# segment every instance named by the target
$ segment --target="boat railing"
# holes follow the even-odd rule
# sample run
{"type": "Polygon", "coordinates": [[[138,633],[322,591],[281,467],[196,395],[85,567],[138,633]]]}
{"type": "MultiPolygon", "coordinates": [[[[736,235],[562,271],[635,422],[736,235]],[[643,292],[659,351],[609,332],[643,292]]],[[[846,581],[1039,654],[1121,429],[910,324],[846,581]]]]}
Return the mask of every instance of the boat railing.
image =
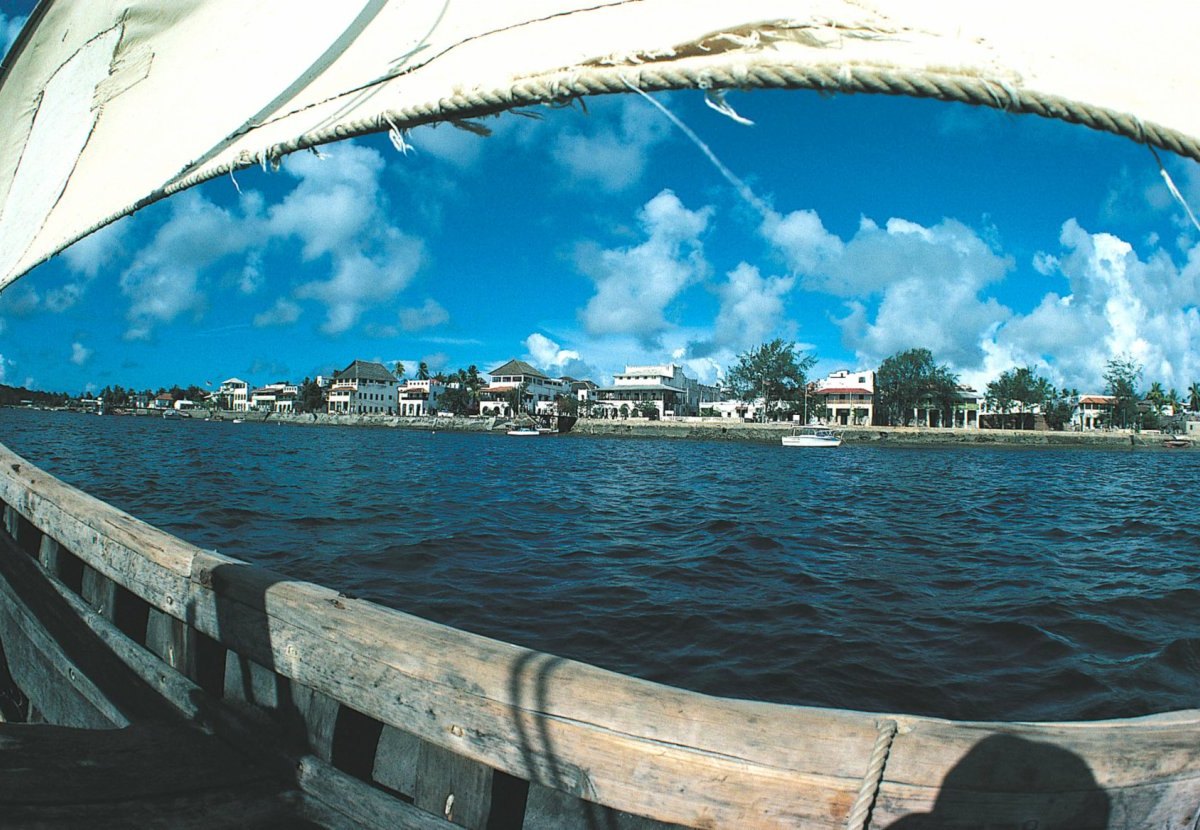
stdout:
{"type": "Polygon", "coordinates": [[[68,486],[0,446],[0,490],[7,539],[0,551],[0,686],[6,662],[12,682],[27,696],[31,720],[117,729],[135,717],[87,671],[86,661],[58,644],[20,586],[40,581],[148,686],[196,721],[245,741],[280,746],[303,792],[356,825],[405,827],[630,828],[886,827],[911,814],[942,816],[944,786],[961,812],[1012,826],[1077,826],[1050,821],[1071,803],[1088,822],[1121,814],[1129,826],[1184,827],[1200,803],[1200,713],[1189,711],[1123,721],[1040,724],[968,723],[717,698],[635,678],[450,628],[200,549],[68,486]]]}

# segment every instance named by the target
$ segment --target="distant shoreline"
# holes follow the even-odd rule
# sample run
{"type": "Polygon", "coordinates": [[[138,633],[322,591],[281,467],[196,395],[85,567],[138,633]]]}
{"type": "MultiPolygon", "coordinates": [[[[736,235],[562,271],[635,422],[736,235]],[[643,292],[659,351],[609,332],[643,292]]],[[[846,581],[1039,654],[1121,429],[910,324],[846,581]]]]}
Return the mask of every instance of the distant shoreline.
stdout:
{"type": "MultiPolygon", "coordinates": [[[[1130,449],[1162,449],[1161,442],[1166,436],[1158,433],[1039,431],[872,426],[868,427],[834,427],[846,445],[997,447],[1130,449]]],[[[663,421],[596,419],[580,419],[568,436],[597,436],[732,441],[775,444],[793,428],[790,424],[757,424],[716,420],[690,421],[663,421]]],[[[223,421],[242,416],[247,420],[318,426],[323,425],[383,427],[420,430],[488,432],[502,430],[507,423],[503,418],[355,415],[302,414],[291,415],[251,413],[241,414],[222,413],[223,421]]]]}

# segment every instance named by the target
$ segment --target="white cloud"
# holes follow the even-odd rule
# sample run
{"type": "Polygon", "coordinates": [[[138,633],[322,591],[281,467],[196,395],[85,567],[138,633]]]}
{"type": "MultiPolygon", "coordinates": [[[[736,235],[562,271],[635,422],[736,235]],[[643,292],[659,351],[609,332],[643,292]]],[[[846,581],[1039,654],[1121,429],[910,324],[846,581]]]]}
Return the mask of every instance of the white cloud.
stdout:
{"type": "Polygon", "coordinates": [[[202,272],[226,256],[241,253],[254,241],[257,225],[250,217],[238,216],[192,191],[178,195],[172,202],[172,213],[147,246],[141,249],[119,279],[120,289],[130,300],[126,340],[147,340],[157,325],[169,322],[185,312],[201,313],[208,304],[200,283],[202,272]]]}
{"type": "Polygon", "coordinates": [[[534,365],[543,368],[561,366],[567,361],[581,359],[578,351],[560,348],[559,344],[536,332],[529,335],[522,343],[527,348],[528,356],[534,365]]]}
{"type": "Polygon", "coordinates": [[[412,332],[441,325],[449,321],[449,314],[444,307],[431,298],[427,298],[424,304],[420,307],[402,308],[398,314],[400,327],[405,331],[412,332]]]}
{"type": "Polygon", "coordinates": [[[290,325],[298,320],[302,312],[300,305],[282,296],[267,310],[256,315],[253,321],[253,325],[260,328],[264,327],[290,325]]]}
{"type": "Polygon", "coordinates": [[[353,327],[368,308],[391,300],[408,285],[422,262],[423,248],[421,241],[403,233],[391,223],[386,201],[378,180],[384,164],[381,154],[370,148],[342,143],[329,151],[325,160],[308,154],[290,158],[284,169],[301,179],[297,187],[278,205],[268,211],[267,228],[271,234],[298,238],[302,244],[302,256],[309,261],[328,256],[331,274],[327,279],[314,280],[298,286],[295,297],[313,299],[325,303],[327,314],[321,331],[337,335],[353,327]]]}
{"type": "Polygon", "coordinates": [[[71,363],[80,366],[84,365],[88,361],[92,355],[92,351],[77,341],[72,343],[72,353],[70,359],[71,363]]]}
{"type": "Polygon", "coordinates": [[[930,348],[939,360],[958,366],[976,366],[982,361],[981,335],[1009,317],[1011,312],[997,301],[980,296],[984,288],[1003,279],[1013,267],[1012,259],[996,253],[975,231],[951,219],[930,227],[894,217],[882,227],[864,217],[854,236],[847,242],[826,230],[819,216],[813,211],[797,211],[787,215],[767,213],[760,231],[800,276],[806,289],[845,298],[848,312],[839,322],[844,341],[865,363],[876,363],[896,351],[919,346],[930,348]],[[877,298],[873,317],[867,301],[877,298]]]}
{"type": "Polygon", "coordinates": [[[740,351],[768,340],[783,322],[784,308],[783,298],[792,290],[794,279],[781,277],[763,277],[755,266],[742,262],[728,276],[728,280],[717,289],[722,304],[715,323],[714,340],[716,344],[740,351]]]}
{"type": "Polygon", "coordinates": [[[551,147],[551,156],[569,177],[573,184],[595,186],[606,192],[620,192],[640,180],[647,165],[649,151],[669,137],[671,126],[654,108],[636,96],[623,96],[611,106],[594,108],[589,118],[587,132],[565,131],[556,137],[551,147]]]}
{"type": "Polygon", "coordinates": [[[639,220],[648,239],[641,244],[630,248],[599,251],[595,258],[579,262],[579,267],[594,280],[597,290],[580,315],[589,334],[630,334],[650,342],[671,326],[664,317],[668,306],[682,290],[706,274],[708,267],[702,252],[700,237],[707,227],[712,211],[710,207],[695,211],[688,210],[671,190],[663,190],[639,211],[639,220]]]}
{"type": "Polygon", "coordinates": [[[0,383],[7,383],[7,368],[14,365],[12,361],[7,359],[0,353],[0,383]]]}
{"type": "Polygon", "coordinates": [[[62,252],[62,257],[71,271],[91,279],[118,257],[124,253],[133,222],[132,217],[126,217],[100,229],[88,236],[76,242],[62,252]]]}

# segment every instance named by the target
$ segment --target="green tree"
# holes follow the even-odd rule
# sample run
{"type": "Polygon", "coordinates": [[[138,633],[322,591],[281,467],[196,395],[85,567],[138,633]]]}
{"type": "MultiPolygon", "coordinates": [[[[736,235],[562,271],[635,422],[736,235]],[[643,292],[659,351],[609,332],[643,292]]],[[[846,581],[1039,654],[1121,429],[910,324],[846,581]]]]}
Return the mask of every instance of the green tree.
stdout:
{"type": "Polygon", "coordinates": [[[659,420],[660,415],[658,407],[652,401],[645,401],[637,405],[635,410],[640,416],[650,420],[659,420]]]}
{"type": "Polygon", "coordinates": [[[806,373],[815,365],[817,358],[813,354],[796,354],[796,344],[778,338],[739,355],[738,361],[727,373],[726,382],[737,397],[745,401],[752,401],[759,398],[763,399],[763,421],[767,420],[773,413],[777,402],[799,400],[808,383],[806,373]]]}
{"type": "Polygon", "coordinates": [[[916,409],[923,407],[939,409],[947,421],[957,400],[958,377],[945,366],[936,364],[930,351],[924,348],[913,348],[893,355],[884,360],[876,374],[877,419],[888,424],[908,425],[914,418],[916,409]]]}
{"type": "Polygon", "coordinates": [[[418,366],[417,377],[418,380],[426,380],[430,379],[430,375],[427,363],[424,361],[420,361],[418,366]]]}
{"type": "Polygon", "coordinates": [[[1003,372],[998,379],[988,384],[984,395],[989,407],[1000,415],[1001,428],[1009,428],[1008,416],[1015,411],[1019,416],[1013,425],[1017,429],[1033,429],[1032,414],[1036,408],[1050,421],[1047,411],[1054,402],[1060,398],[1059,393],[1048,379],[1040,375],[1029,366],[1003,372]]]}
{"type": "Polygon", "coordinates": [[[1130,355],[1120,355],[1109,360],[1103,376],[1106,382],[1108,394],[1116,399],[1112,416],[1114,426],[1125,428],[1135,427],[1138,423],[1138,387],[1143,371],[1142,365],[1137,363],[1130,355]]]}
{"type": "Polygon", "coordinates": [[[1166,394],[1160,381],[1153,381],[1145,397],[1146,401],[1150,403],[1156,415],[1161,415],[1166,403],[1166,394]]]}
{"type": "Polygon", "coordinates": [[[302,413],[313,412],[323,412],[326,407],[325,391],[314,381],[306,377],[299,388],[296,403],[297,410],[302,413]]]}
{"type": "Polygon", "coordinates": [[[1193,382],[1190,387],[1189,392],[1189,408],[1194,412],[1200,412],[1200,382],[1193,382]]]}
{"type": "Polygon", "coordinates": [[[398,381],[403,384],[405,372],[405,366],[403,361],[395,361],[393,371],[393,373],[398,381]]]}

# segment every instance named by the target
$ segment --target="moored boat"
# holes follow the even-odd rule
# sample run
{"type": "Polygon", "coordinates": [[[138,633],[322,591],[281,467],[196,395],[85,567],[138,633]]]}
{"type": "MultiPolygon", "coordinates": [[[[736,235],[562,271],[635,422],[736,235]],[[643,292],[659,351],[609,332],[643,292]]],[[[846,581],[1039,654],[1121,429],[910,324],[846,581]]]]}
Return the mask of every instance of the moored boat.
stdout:
{"type": "Polygon", "coordinates": [[[828,428],[807,426],[797,428],[789,435],[781,437],[782,446],[793,447],[821,447],[832,448],[841,446],[842,438],[828,428]]]}

